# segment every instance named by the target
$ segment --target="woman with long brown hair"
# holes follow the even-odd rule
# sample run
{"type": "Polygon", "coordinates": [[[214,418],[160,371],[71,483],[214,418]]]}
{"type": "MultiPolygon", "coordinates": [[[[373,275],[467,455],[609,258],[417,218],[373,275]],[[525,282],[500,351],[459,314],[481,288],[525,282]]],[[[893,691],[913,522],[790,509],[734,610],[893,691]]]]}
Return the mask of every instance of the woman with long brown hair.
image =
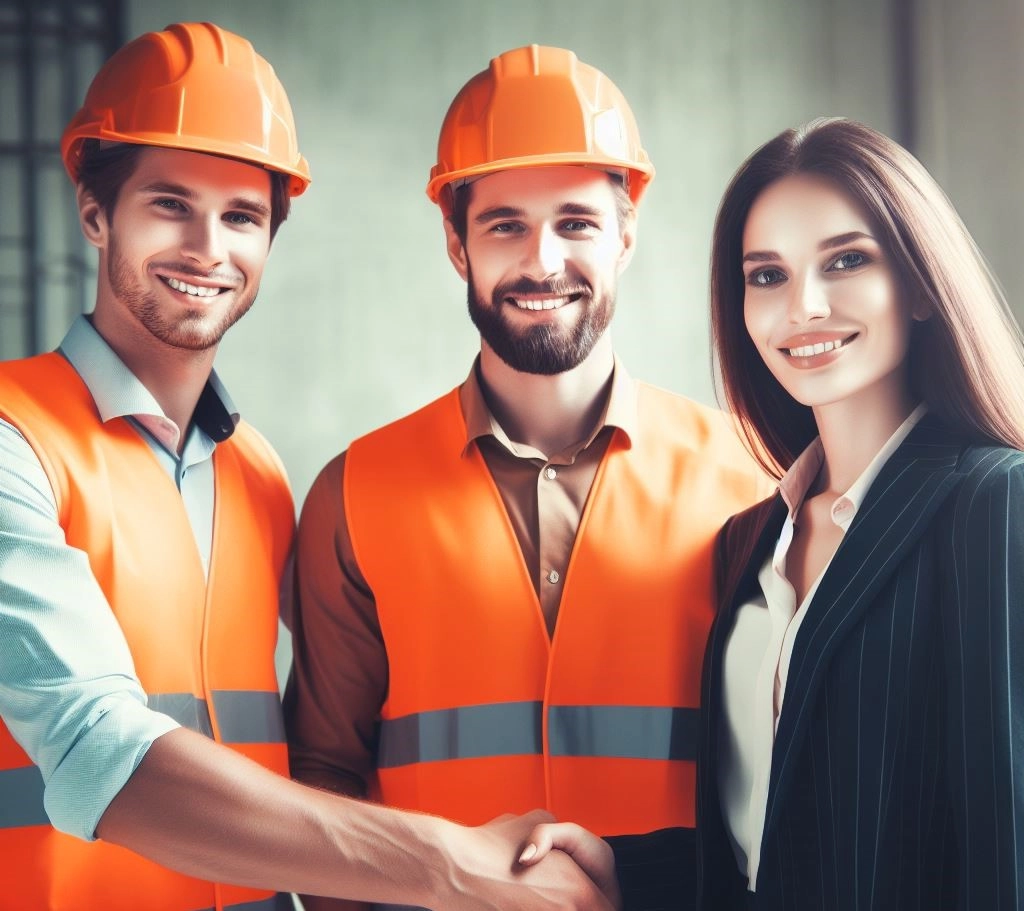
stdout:
{"type": "Polygon", "coordinates": [[[705,660],[703,736],[698,777],[703,909],[1024,909],[1024,452],[1024,365],[1020,337],[982,258],[951,204],[924,168],[901,146],[867,126],[844,120],[822,120],[775,137],[746,160],[725,193],[716,222],[712,258],[712,326],[725,395],[760,460],[781,479],[779,494],[727,522],[716,548],[719,609],[705,660]]]}
{"type": "MultiPolygon", "coordinates": [[[[758,459],[780,479],[778,495],[728,520],[716,543],[718,610],[705,658],[698,779],[699,908],[703,911],[987,911],[1024,910],[1024,365],[1020,335],[971,236],[934,180],[904,148],[867,126],[844,120],[821,120],[777,136],[745,161],[725,193],[716,222],[712,258],[712,326],[724,393],[758,459]]],[[[613,861],[604,843],[566,823],[535,829],[523,861],[534,864],[554,846],[567,851],[611,894],[613,861]]]]}

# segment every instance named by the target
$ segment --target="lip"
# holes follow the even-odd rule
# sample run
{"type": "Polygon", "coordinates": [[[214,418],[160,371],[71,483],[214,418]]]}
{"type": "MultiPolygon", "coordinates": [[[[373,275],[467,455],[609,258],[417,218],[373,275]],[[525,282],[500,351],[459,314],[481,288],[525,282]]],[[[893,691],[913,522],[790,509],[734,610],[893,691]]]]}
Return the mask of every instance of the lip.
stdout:
{"type": "Polygon", "coordinates": [[[830,364],[839,358],[843,353],[859,336],[859,332],[818,332],[802,333],[789,337],[783,344],[776,346],[787,362],[798,369],[814,369],[830,364]],[[806,349],[821,348],[806,354],[806,349]],[[799,355],[793,351],[802,351],[799,355]]]}
{"type": "Polygon", "coordinates": [[[779,349],[790,349],[831,342],[837,342],[852,339],[858,332],[852,329],[845,330],[841,329],[836,329],[827,331],[819,330],[797,333],[788,337],[775,346],[779,349]]]}
{"type": "Polygon", "coordinates": [[[537,313],[553,312],[578,302],[583,296],[583,292],[574,292],[561,295],[549,294],[516,294],[508,295],[502,300],[520,312],[537,313]]]}
{"type": "Polygon", "coordinates": [[[161,272],[155,272],[156,276],[166,288],[177,296],[192,301],[212,301],[218,298],[226,292],[233,290],[234,285],[227,284],[180,273],[161,272]],[[198,289],[202,293],[196,294],[182,288],[173,287],[172,282],[198,289]]]}

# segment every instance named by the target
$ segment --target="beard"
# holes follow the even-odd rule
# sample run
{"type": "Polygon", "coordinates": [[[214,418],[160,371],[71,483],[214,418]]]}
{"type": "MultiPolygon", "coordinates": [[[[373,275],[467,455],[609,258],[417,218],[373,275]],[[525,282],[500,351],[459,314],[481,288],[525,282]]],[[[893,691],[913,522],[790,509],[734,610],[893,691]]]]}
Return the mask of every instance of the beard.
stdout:
{"type": "MultiPolygon", "coordinates": [[[[147,293],[138,282],[127,259],[122,255],[117,244],[112,239],[108,267],[108,281],[114,294],[150,334],[168,346],[191,351],[203,351],[216,346],[228,329],[246,313],[255,301],[258,286],[237,299],[229,309],[216,317],[212,314],[212,304],[202,304],[189,308],[182,308],[172,315],[167,315],[167,304],[162,304],[155,294],[147,293]]],[[[164,263],[170,271],[216,281],[218,277],[216,273],[200,272],[182,263],[164,263]]],[[[220,273],[225,285],[235,285],[239,275],[220,273]]]]}
{"type": "Polygon", "coordinates": [[[467,303],[470,316],[481,336],[505,364],[519,372],[543,375],[555,375],[569,371],[584,361],[609,325],[615,309],[615,288],[600,296],[595,296],[591,285],[580,277],[566,276],[558,280],[538,282],[522,277],[514,281],[496,285],[488,303],[477,293],[471,267],[467,271],[467,303]],[[516,306],[505,302],[507,298],[528,294],[543,295],[547,297],[577,297],[576,301],[564,306],[576,306],[579,310],[576,320],[568,327],[556,316],[546,324],[523,328],[517,327],[507,316],[506,308],[516,306]]]}

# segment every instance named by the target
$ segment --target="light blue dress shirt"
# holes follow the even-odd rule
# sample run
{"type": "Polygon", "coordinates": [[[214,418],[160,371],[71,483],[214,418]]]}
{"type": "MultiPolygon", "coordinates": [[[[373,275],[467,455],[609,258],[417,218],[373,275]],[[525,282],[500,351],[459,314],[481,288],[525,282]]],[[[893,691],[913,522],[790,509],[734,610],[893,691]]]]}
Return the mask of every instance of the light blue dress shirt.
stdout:
{"type": "MultiPolygon", "coordinates": [[[[42,790],[46,814],[57,829],[91,840],[100,817],[156,739],[179,725],[171,717],[149,710],[125,638],[93,574],[85,553],[66,544],[51,486],[32,448],[16,429],[0,419],[0,715],[41,772],[24,775],[17,799],[29,807],[42,790]]],[[[188,430],[181,457],[160,443],[147,426],[166,439],[168,420],[151,394],[108,346],[85,317],[77,319],[59,348],[87,385],[103,421],[128,416],[179,489],[205,569],[211,550],[214,489],[212,455],[217,443],[194,423],[188,430]]],[[[230,421],[237,424],[236,410],[214,374],[208,387],[224,406],[230,421]]]]}

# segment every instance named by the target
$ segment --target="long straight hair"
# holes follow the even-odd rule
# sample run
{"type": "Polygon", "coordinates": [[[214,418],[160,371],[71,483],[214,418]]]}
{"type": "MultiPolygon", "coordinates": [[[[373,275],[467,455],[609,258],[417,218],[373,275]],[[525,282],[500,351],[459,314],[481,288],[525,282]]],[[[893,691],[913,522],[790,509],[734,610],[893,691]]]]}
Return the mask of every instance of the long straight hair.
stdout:
{"type": "Polygon", "coordinates": [[[711,265],[711,323],[716,359],[727,405],[738,417],[751,450],[764,467],[779,477],[818,433],[811,409],[792,398],[767,368],[745,329],[742,237],[750,209],[762,191],[777,180],[797,173],[828,179],[865,212],[896,275],[898,289],[914,307],[930,314],[928,319],[913,324],[908,354],[912,392],[948,425],[978,439],[1024,449],[1024,348],[1019,330],[982,255],[947,197],[923,166],[899,144],[863,124],[843,119],[818,119],[799,129],[786,130],[755,151],[739,169],[725,192],[715,223],[711,265]]]}

